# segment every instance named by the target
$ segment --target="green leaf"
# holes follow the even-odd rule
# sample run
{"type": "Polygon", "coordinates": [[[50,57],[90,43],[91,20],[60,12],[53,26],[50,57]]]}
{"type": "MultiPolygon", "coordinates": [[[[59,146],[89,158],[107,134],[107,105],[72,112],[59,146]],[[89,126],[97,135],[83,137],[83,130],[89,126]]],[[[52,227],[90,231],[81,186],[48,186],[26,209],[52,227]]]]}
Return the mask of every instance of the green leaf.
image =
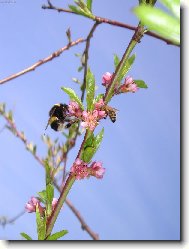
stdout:
{"type": "Polygon", "coordinates": [[[119,57],[115,54],[114,55],[114,63],[115,69],[116,69],[120,61],[119,57]]]}
{"type": "Polygon", "coordinates": [[[40,200],[44,203],[46,203],[47,195],[46,194],[46,190],[42,190],[44,191],[38,192],[39,197],[40,195],[40,200]]]}
{"type": "Polygon", "coordinates": [[[84,145],[84,147],[81,158],[84,162],[89,163],[94,155],[98,149],[100,145],[103,138],[104,132],[104,127],[99,134],[95,137],[93,133],[89,136],[84,145]]]}
{"type": "Polygon", "coordinates": [[[87,163],[89,163],[95,153],[95,149],[96,148],[92,147],[89,146],[85,148],[83,153],[82,156],[82,160],[87,163]]]}
{"type": "Polygon", "coordinates": [[[93,110],[94,105],[93,104],[94,97],[95,93],[95,80],[94,76],[90,70],[91,69],[88,69],[86,79],[86,90],[87,94],[86,98],[87,104],[87,110],[93,110]]]}
{"type": "Polygon", "coordinates": [[[95,144],[95,154],[98,149],[102,141],[104,134],[104,129],[103,127],[99,134],[95,137],[95,141],[94,146],[95,144]]]}
{"type": "Polygon", "coordinates": [[[23,232],[19,234],[27,240],[32,240],[32,238],[28,235],[26,233],[23,232]]]}
{"type": "Polygon", "coordinates": [[[57,240],[62,237],[69,232],[66,230],[62,230],[58,232],[55,232],[57,233],[50,235],[51,236],[47,237],[47,240],[57,240]]]}
{"type": "Polygon", "coordinates": [[[79,0],[74,2],[78,5],[76,6],[72,5],[68,5],[70,9],[71,10],[76,13],[87,17],[93,19],[95,18],[93,14],[92,14],[90,10],[87,6],[82,0],[79,0]]]}
{"type": "Polygon", "coordinates": [[[46,205],[47,216],[48,218],[51,214],[52,210],[52,202],[54,195],[54,188],[52,184],[48,184],[46,187],[46,196],[47,194],[46,205]]]}
{"type": "Polygon", "coordinates": [[[81,100],[78,96],[73,89],[64,87],[61,87],[62,90],[69,95],[70,99],[73,100],[78,103],[81,109],[84,110],[84,107],[81,101],[81,100]]]}
{"type": "Polygon", "coordinates": [[[83,12],[76,7],[77,6],[72,5],[68,5],[69,9],[74,12],[78,14],[83,15],[83,12]]]}
{"type": "Polygon", "coordinates": [[[87,0],[87,6],[90,11],[92,11],[92,0],[87,0]]]}
{"type": "Polygon", "coordinates": [[[46,231],[46,218],[41,216],[40,211],[39,213],[38,203],[36,206],[36,220],[37,226],[38,240],[43,240],[45,239],[46,231]]]}
{"type": "Polygon", "coordinates": [[[150,31],[151,30],[152,30],[156,32],[164,38],[168,39],[175,43],[176,44],[180,44],[180,24],[179,20],[169,15],[163,11],[159,9],[148,6],[147,6],[142,5],[135,8],[134,7],[134,12],[139,19],[141,20],[142,24],[146,25],[150,31]]]}
{"type": "Polygon", "coordinates": [[[180,0],[160,0],[160,2],[161,2],[174,14],[176,18],[180,19],[180,0]]]}
{"type": "Polygon", "coordinates": [[[144,81],[140,80],[134,80],[134,84],[135,82],[136,84],[139,88],[148,88],[148,87],[144,81]]]}
{"type": "Polygon", "coordinates": [[[118,76],[118,82],[120,82],[124,77],[130,69],[135,60],[136,56],[134,53],[128,60],[126,60],[118,76]]]}

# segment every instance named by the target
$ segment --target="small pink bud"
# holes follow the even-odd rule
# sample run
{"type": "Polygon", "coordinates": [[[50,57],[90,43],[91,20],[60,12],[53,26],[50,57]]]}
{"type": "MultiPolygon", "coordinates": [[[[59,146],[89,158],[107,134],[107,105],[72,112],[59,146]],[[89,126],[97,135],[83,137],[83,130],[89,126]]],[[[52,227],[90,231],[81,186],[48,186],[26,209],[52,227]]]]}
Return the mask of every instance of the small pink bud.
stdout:
{"type": "Polygon", "coordinates": [[[112,78],[112,74],[108,72],[107,71],[104,75],[103,73],[102,80],[102,85],[105,85],[103,86],[108,87],[110,83],[112,78]]]}
{"type": "Polygon", "coordinates": [[[125,85],[127,86],[133,83],[134,82],[132,77],[131,76],[127,76],[125,79],[124,84],[125,85]]]}
{"type": "Polygon", "coordinates": [[[36,206],[37,204],[40,205],[40,201],[36,198],[35,197],[31,197],[31,199],[26,203],[25,208],[27,212],[31,213],[36,211],[36,206]]]}

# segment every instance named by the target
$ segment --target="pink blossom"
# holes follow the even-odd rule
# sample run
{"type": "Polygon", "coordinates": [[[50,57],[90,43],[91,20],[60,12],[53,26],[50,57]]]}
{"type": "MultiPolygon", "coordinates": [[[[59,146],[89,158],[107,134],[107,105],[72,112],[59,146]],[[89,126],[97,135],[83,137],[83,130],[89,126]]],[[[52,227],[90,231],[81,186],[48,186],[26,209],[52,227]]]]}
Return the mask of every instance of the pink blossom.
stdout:
{"type": "Polygon", "coordinates": [[[82,123],[81,121],[81,125],[85,128],[89,128],[92,132],[98,124],[99,114],[98,110],[95,110],[91,112],[83,111],[82,115],[83,121],[82,123]]]}
{"type": "Polygon", "coordinates": [[[40,201],[36,198],[35,197],[31,197],[31,199],[26,203],[25,208],[27,212],[31,213],[36,211],[36,206],[37,204],[40,205],[40,201]]]}
{"type": "Polygon", "coordinates": [[[104,107],[104,102],[102,98],[100,99],[99,100],[99,101],[94,104],[96,110],[97,109],[98,110],[102,108],[103,105],[104,107]]]}
{"type": "Polygon", "coordinates": [[[139,88],[137,87],[136,83],[133,83],[128,86],[128,91],[135,93],[137,91],[138,91],[139,88]]]}
{"type": "Polygon", "coordinates": [[[77,102],[73,101],[70,101],[68,107],[69,113],[74,116],[79,117],[81,117],[82,113],[82,111],[77,102]]]}
{"type": "Polygon", "coordinates": [[[111,73],[107,72],[104,74],[103,73],[102,80],[102,85],[106,87],[107,88],[111,82],[112,77],[113,75],[111,73]]]}
{"type": "Polygon", "coordinates": [[[93,175],[97,178],[99,179],[103,178],[103,176],[105,172],[105,168],[102,167],[102,163],[100,162],[94,162],[91,164],[92,174],[93,175]]]}
{"type": "Polygon", "coordinates": [[[54,210],[57,204],[58,200],[57,198],[53,198],[52,203],[52,209],[54,210]]]}
{"type": "Polygon", "coordinates": [[[127,86],[133,83],[134,82],[132,77],[131,76],[127,76],[125,79],[124,84],[125,85],[127,86]]]}
{"type": "Polygon", "coordinates": [[[82,159],[77,158],[72,166],[70,171],[74,174],[75,174],[76,179],[78,180],[83,179],[89,175],[87,164],[81,160],[82,159]]]}
{"type": "Polygon", "coordinates": [[[134,93],[139,89],[131,76],[127,76],[125,79],[124,84],[123,84],[118,88],[117,93],[117,94],[121,93],[130,92],[134,93]]]}

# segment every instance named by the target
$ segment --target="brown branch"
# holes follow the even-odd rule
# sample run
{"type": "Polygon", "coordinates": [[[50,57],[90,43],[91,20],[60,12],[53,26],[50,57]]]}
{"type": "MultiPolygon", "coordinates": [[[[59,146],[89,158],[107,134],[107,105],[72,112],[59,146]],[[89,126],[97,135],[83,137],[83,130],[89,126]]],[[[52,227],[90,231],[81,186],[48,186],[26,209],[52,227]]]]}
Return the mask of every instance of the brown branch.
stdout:
{"type": "Polygon", "coordinates": [[[0,84],[3,84],[9,81],[18,77],[31,71],[33,71],[38,67],[46,63],[59,56],[66,50],[67,50],[71,47],[83,42],[85,42],[85,40],[86,39],[80,38],[75,41],[70,43],[64,47],[63,47],[56,51],[52,53],[52,54],[45,58],[40,60],[31,66],[17,73],[11,75],[1,80],[0,79],[0,84]]]}
{"type": "MultiPolygon", "coordinates": [[[[137,30],[137,27],[127,24],[114,20],[93,15],[93,20],[99,22],[97,23],[102,23],[109,24],[115,26],[124,28],[135,31],[137,30]]],[[[64,8],[60,8],[53,5],[48,0],[48,5],[43,5],[42,8],[45,9],[56,10],[54,11],[69,13],[78,15],[81,15],[77,13],[70,10],[64,8]]],[[[180,45],[176,44],[170,40],[162,37],[155,33],[150,31],[146,31],[145,34],[152,37],[163,41],[170,45],[174,45],[180,47],[180,45]]],[[[85,16],[83,16],[89,18],[91,17],[85,16]]]]}
{"type": "MultiPolygon", "coordinates": [[[[94,232],[91,229],[86,223],[80,213],[74,206],[71,202],[70,200],[66,199],[66,203],[78,219],[80,221],[82,229],[86,231],[94,240],[99,240],[99,236],[94,232]]],[[[24,144],[27,149],[29,143],[25,137],[22,132],[18,131],[18,130],[14,122],[15,121],[10,120],[0,109],[0,115],[2,115],[5,119],[7,122],[9,126],[9,130],[13,132],[24,144]]],[[[44,161],[35,153],[35,154],[30,151],[36,160],[44,167],[45,167],[44,161]]],[[[56,187],[59,192],[61,192],[61,186],[60,188],[58,184],[55,179],[53,182],[53,183],[55,187],[56,187]]]]}

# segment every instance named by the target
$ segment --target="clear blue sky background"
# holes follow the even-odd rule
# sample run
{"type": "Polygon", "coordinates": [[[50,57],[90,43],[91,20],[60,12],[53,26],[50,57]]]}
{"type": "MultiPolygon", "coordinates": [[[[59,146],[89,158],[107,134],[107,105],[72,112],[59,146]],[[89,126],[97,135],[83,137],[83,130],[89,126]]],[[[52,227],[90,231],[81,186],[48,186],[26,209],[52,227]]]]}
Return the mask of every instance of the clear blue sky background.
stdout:
{"type": "MultiPolygon", "coordinates": [[[[179,134],[180,124],[180,76],[179,65],[180,49],[150,37],[145,36],[135,49],[136,61],[129,75],[136,79],[143,79],[148,85],[148,89],[139,91],[135,94],[122,95],[113,99],[112,105],[119,110],[117,121],[114,125],[108,119],[101,124],[105,127],[105,135],[100,149],[95,156],[96,160],[102,161],[107,173],[102,180],[93,179],[76,182],[69,195],[70,199],[79,210],[89,226],[98,234],[102,240],[180,240],[180,138],[179,134]]],[[[41,5],[45,3],[45,0],[32,1],[16,0],[16,4],[0,3],[1,23],[1,36],[0,79],[29,66],[67,44],[66,32],[67,28],[71,28],[73,40],[87,35],[92,25],[92,21],[78,16],[41,9],[41,5]]],[[[48,117],[48,112],[52,105],[59,102],[68,102],[68,98],[65,93],[60,90],[61,86],[72,87],[79,93],[79,86],[71,81],[71,77],[79,77],[82,81],[83,73],[78,73],[79,60],[75,57],[73,53],[82,53],[85,44],[80,44],[51,62],[42,66],[34,71],[5,84],[0,86],[0,102],[6,102],[8,108],[13,109],[16,123],[19,130],[24,130],[28,140],[32,141],[38,145],[38,152],[41,156],[45,156],[46,148],[40,138],[44,131],[48,117]]],[[[6,129],[0,135],[0,194],[1,198],[0,207],[0,216],[13,217],[23,209],[29,198],[44,188],[44,170],[24,148],[23,144],[6,129]]],[[[116,53],[121,57],[132,36],[133,32],[125,29],[102,24],[97,29],[91,42],[89,65],[95,75],[98,88],[97,93],[102,92],[101,80],[102,74],[107,71],[113,72],[113,54],[116,53]]],[[[138,22],[131,10],[139,1],[123,1],[94,0],[93,8],[94,14],[134,25],[138,22]]],[[[0,226],[0,239],[21,240],[20,232],[25,232],[36,239],[35,214],[25,214],[12,225],[7,225],[4,229],[0,226]]],[[[91,239],[87,233],[81,229],[80,224],[69,208],[65,206],[53,230],[67,229],[70,233],[64,238],[70,240],[87,240],[91,239]]],[[[70,167],[76,155],[80,141],[69,156],[68,166],[70,167]]],[[[46,133],[54,138],[58,137],[63,140],[61,134],[48,129],[46,133]]],[[[73,1],[57,1],[52,3],[65,7],[73,1]]],[[[4,120],[0,117],[0,129],[5,124],[4,120]]]]}

